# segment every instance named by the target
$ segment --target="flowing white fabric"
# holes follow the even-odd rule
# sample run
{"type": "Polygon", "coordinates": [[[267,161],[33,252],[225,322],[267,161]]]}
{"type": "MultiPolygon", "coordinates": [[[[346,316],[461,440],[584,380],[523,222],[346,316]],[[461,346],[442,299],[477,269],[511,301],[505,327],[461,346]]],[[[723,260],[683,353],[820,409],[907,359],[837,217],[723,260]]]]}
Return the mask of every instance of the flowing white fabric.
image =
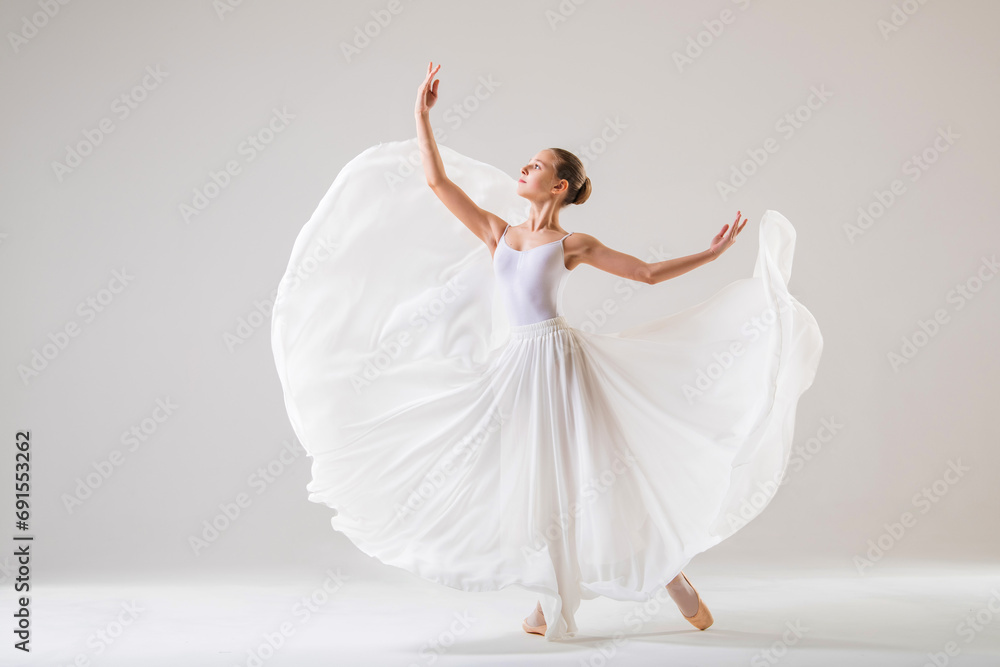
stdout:
{"type": "MultiPolygon", "coordinates": [[[[759,225],[759,251],[753,277],[737,280],[696,306],[617,333],[590,333],[569,325],[559,303],[566,276],[562,241],[521,252],[499,245],[495,255],[447,210],[425,183],[416,138],[369,147],[344,167],[297,238],[273,308],[272,346],[291,426],[312,460],[309,500],[334,508],[332,523],[366,554],[435,582],[463,590],[495,590],[514,585],[539,593],[550,641],[577,633],[574,615],[582,599],[646,600],[680,572],[690,559],[736,532],[766,506],[778,487],[790,455],[798,397],[812,384],[824,344],[815,318],[788,292],[795,238],[793,226],[778,211],[766,211],[759,225]]],[[[439,146],[447,175],[481,206],[514,225],[527,219],[528,202],[516,194],[516,181],[494,167],[439,146]]]]}

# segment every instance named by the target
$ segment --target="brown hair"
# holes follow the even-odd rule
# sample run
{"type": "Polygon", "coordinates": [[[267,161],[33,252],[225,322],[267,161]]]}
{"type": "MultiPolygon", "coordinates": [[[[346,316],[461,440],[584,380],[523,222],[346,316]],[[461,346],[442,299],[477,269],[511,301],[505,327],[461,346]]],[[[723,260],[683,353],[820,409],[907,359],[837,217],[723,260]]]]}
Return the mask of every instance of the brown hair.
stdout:
{"type": "Polygon", "coordinates": [[[563,201],[563,206],[570,204],[582,204],[588,199],[592,191],[591,180],[586,175],[583,163],[574,153],[561,148],[548,148],[556,157],[554,164],[558,180],[566,179],[569,184],[567,194],[563,201]]]}

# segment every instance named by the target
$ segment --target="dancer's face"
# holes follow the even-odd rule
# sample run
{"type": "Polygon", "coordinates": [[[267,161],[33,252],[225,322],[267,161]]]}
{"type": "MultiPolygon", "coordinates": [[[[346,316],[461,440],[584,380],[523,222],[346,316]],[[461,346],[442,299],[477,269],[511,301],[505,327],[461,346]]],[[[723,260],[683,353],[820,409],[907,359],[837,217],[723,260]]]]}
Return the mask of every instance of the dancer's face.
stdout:
{"type": "Polygon", "coordinates": [[[541,150],[521,169],[520,179],[517,185],[517,194],[532,200],[543,200],[556,197],[568,189],[568,181],[564,179],[557,179],[554,163],[555,156],[550,150],[541,150]]]}

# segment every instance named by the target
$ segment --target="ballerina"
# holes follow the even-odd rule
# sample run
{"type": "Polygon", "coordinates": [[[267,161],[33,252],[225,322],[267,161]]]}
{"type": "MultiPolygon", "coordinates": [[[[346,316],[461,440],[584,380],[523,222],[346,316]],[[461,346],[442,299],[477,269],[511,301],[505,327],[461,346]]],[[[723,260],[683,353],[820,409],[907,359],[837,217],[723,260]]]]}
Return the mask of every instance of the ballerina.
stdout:
{"type": "MultiPolygon", "coordinates": [[[[566,269],[571,270],[584,263],[617,276],[653,285],[686,273],[715,259],[732,246],[747,221],[738,210],[733,225],[726,224],[712,240],[707,251],[651,264],[636,257],[609,248],[592,235],[566,232],[559,225],[559,210],[570,204],[581,205],[590,197],[592,186],[578,157],[564,149],[550,148],[538,152],[521,170],[517,193],[531,202],[529,218],[519,225],[516,234],[507,234],[511,226],[496,215],[482,209],[446,175],[429,120],[429,112],[436,102],[439,79],[433,79],[440,69],[430,62],[426,77],[418,89],[415,111],[418,137],[427,184],[441,201],[475,236],[483,241],[494,257],[502,237],[514,252],[526,252],[554,241],[563,241],[562,257],[566,269]],[[513,249],[512,240],[522,250],[513,249]]],[[[665,586],[687,620],[703,631],[713,623],[712,615],[682,571],[665,586]]],[[[533,613],[523,621],[522,627],[526,632],[544,635],[547,630],[540,600],[533,613]]]]}
{"type": "Polygon", "coordinates": [[[560,148],[542,149],[522,167],[518,179],[435,142],[428,115],[438,98],[437,68],[430,63],[415,102],[416,138],[372,146],[345,165],[297,238],[276,295],[271,322],[272,348],[291,426],[312,461],[309,499],[335,509],[330,524],[371,557],[440,584],[467,591],[497,590],[514,585],[538,594],[540,600],[521,628],[551,641],[577,634],[575,615],[581,601],[599,596],[642,603],[666,589],[686,620],[701,630],[714,623],[711,613],[682,570],[697,555],[741,529],[771,502],[789,460],[797,399],[813,383],[823,340],[813,316],[787,290],[795,239],[792,225],[778,211],[766,211],[760,225],[760,247],[753,277],[737,280],[696,306],[611,334],[594,333],[570,326],[562,312],[562,292],[571,271],[583,263],[629,280],[655,285],[709,263],[732,246],[748,222],[738,213],[699,254],[651,263],[609,248],[590,235],[561,228],[560,209],[587,201],[593,186],[577,156],[560,148]]]}

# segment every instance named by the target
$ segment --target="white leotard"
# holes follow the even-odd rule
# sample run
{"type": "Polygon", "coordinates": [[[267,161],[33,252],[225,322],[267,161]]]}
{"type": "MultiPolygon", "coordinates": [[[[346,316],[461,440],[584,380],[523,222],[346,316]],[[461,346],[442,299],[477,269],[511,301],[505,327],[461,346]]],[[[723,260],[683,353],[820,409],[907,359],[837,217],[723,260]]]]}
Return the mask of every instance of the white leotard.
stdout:
{"type": "Polygon", "coordinates": [[[562,295],[566,279],[570,272],[565,266],[563,242],[572,232],[558,240],[521,251],[512,248],[506,241],[506,233],[510,228],[510,224],[504,230],[493,257],[494,274],[506,305],[510,324],[516,326],[534,323],[562,315],[562,295]]]}

